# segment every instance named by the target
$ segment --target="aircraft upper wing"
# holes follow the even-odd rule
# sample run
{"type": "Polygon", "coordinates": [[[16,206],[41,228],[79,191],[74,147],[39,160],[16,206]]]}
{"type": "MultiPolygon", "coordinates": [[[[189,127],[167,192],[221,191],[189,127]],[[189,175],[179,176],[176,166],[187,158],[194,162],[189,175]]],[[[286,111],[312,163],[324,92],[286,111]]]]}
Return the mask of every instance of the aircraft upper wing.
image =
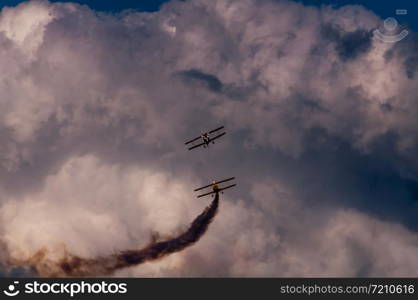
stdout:
{"type": "MultiPolygon", "coordinates": [[[[216,184],[217,184],[229,181],[235,179],[235,177],[232,177],[230,178],[213,183],[216,184]]],[[[212,186],[213,184],[210,184],[196,189],[193,191],[198,191],[205,188],[212,186]]]]}
{"type": "Polygon", "coordinates": [[[230,178],[216,182],[215,184],[217,184],[229,181],[235,179],[235,177],[232,177],[230,178]]]}
{"type": "Polygon", "coordinates": [[[190,143],[200,139],[201,137],[200,136],[198,137],[193,139],[185,143],[185,145],[186,145],[190,143]]]}
{"type": "Polygon", "coordinates": [[[209,132],[209,134],[213,133],[224,128],[224,126],[222,126],[220,127],[215,129],[209,132]]]}
{"type": "Polygon", "coordinates": [[[188,150],[192,150],[193,149],[201,146],[205,144],[204,142],[202,143],[201,143],[197,145],[193,146],[189,148],[188,149],[188,150]]]}
{"type": "Polygon", "coordinates": [[[226,134],[225,132],[223,133],[218,135],[212,138],[210,138],[209,142],[213,141],[213,140],[217,139],[226,134]]]}

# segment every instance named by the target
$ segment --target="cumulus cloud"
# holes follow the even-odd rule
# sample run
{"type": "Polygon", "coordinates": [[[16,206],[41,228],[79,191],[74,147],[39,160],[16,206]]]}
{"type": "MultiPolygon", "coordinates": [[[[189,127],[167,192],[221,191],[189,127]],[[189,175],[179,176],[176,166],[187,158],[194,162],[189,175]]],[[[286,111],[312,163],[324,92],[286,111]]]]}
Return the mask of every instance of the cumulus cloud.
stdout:
{"type": "Polygon", "coordinates": [[[207,203],[202,199],[196,200],[191,191],[202,183],[237,175],[238,186],[221,197],[219,214],[206,235],[194,246],[160,261],[148,263],[117,273],[124,276],[417,276],[413,258],[417,245],[416,198],[418,194],[417,178],[416,73],[416,41],[413,35],[396,44],[382,43],[372,38],[372,33],[382,20],[361,6],[315,8],[289,1],[248,0],[244,1],[209,0],[170,1],[155,13],[127,11],[117,14],[100,13],[76,4],[32,0],[0,12],[0,59],[3,69],[0,79],[0,210],[1,263],[5,272],[13,261],[25,261],[45,246],[56,260],[66,252],[88,258],[147,245],[154,235],[168,236],[181,232],[207,203]],[[184,140],[223,124],[228,134],[210,150],[189,152],[183,147],[184,140]]]}

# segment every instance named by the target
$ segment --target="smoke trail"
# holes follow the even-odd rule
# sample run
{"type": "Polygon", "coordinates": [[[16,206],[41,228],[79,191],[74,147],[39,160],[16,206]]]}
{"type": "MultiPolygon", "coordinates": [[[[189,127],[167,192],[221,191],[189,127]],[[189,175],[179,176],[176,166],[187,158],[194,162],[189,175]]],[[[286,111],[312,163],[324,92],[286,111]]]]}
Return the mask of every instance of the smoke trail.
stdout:
{"type": "Polygon", "coordinates": [[[83,258],[66,253],[63,258],[58,261],[52,261],[47,259],[47,250],[44,249],[39,251],[29,260],[25,263],[31,267],[36,274],[43,277],[71,277],[94,276],[100,276],[109,275],[120,269],[159,259],[172,253],[178,252],[192,245],[200,239],[207,230],[210,224],[217,212],[219,200],[219,195],[216,195],[210,206],[206,207],[204,211],[194,219],[187,231],[169,240],[158,242],[153,242],[145,248],[138,250],[128,250],[105,257],[90,259],[83,258]]]}

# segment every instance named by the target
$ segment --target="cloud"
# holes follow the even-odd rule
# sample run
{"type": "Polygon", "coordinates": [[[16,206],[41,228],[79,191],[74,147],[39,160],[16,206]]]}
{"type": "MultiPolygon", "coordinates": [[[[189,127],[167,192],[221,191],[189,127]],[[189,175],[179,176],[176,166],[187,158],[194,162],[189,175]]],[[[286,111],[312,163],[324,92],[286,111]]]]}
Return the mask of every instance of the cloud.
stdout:
{"type": "Polygon", "coordinates": [[[5,7],[2,11],[0,22],[0,31],[9,39],[27,56],[34,58],[36,52],[43,41],[43,37],[45,28],[54,18],[53,12],[45,8],[46,4],[42,2],[35,2],[22,3],[20,7],[25,9],[17,9],[5,7]]]}
{"type": "Polygon", "coordinates": [[[168,236],[182,231],[207,202],[195,199],[192,190],[201,184],[235,175],[239,185],[221,197],[219,214],[206,235],[194,246],[163,260],[120,271],[117,275],[128,276],[394,276],[417,276],[412,257],[416,251],[417,142],[415,56],[416,44],[413,35],[396,44],[386,44],[373,39],[371,34],[382,20],[361,6],[327,7],[316,8],[289,1],[250,0],[246,1],[171,1],[154,13],[128,11],[117,14],[104,14],[73,3],[27,2],[12,8],[4,8],[0,15],[0,58],[4,71],[0,77],[0,215],[2,248],[0,259],[6,272],[8,262],[28,259],[47,244],[53,259],[60,259],[66,248],[71,254],[89,258],[147,245],[154,235],[168,236]],[[186,151],[184,141],[223,123],[228,133],[221,141],[206,151],[186,151]]]}

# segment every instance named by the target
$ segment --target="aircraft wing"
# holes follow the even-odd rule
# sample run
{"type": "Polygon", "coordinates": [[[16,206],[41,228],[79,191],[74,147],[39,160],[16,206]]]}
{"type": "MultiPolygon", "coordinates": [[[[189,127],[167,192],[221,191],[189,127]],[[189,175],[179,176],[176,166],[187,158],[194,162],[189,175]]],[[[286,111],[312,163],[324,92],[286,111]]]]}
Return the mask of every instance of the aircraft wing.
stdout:
{"type": "Polygon", "coordinates": [[[223,133],[218,135],[212,138],[210,138],[209,142],[210,142],[221,137],[226,134],[225,132],[223,133]]]}
{"type": "Polygon", "coordinates": [[[212,184],[209,184],[209,185],[198,188],[193,191],[198,191],[205,188],[212,186],[212,184]]]}
{"type": "Polygon", "coordinates": [[[210,192],[200,195],[197,196],[197,198],[203,197],[209,195],[216,193],[217,192],[211,191],[213,192],[210,192]]]}
{"type": "Polygon", "coordinates": [[[201,146],[205,144],[204,142],[202,143],[201,143],[197,145],[193,146],[187,149],[190,150],[191,150],[201,146]]]}
{"type": "MultiPolygon", "coordinates": [[[[230,178],[213,183],[216,184],[217,184],[229,181],[235,179],[235,177],[232,177],[230,178]]],[[[198,191],[205,188],[210,187],[213,185],[213,184],[210,184],[196,189],[193,191],[198,191]]]]}
{"type": "Polygon", "coordinates": [[[202,137],[198,137],[196,138],[195,138],[185,143],[185,145],[186,145],[200,139],[202,137]]]}
{"type": "Polygon", "coordinates": [[[215,129],[209,132],[209,134],[213,133],[224,128],[224,126],[222,126],[220,127],[215,129]]]}
{"type": "Polygon", "coordinates": [[[235,177],[232,177],[230,178],[216,182],[214,183],[217,184],[229,181],[235,179],[235,177]]]}

